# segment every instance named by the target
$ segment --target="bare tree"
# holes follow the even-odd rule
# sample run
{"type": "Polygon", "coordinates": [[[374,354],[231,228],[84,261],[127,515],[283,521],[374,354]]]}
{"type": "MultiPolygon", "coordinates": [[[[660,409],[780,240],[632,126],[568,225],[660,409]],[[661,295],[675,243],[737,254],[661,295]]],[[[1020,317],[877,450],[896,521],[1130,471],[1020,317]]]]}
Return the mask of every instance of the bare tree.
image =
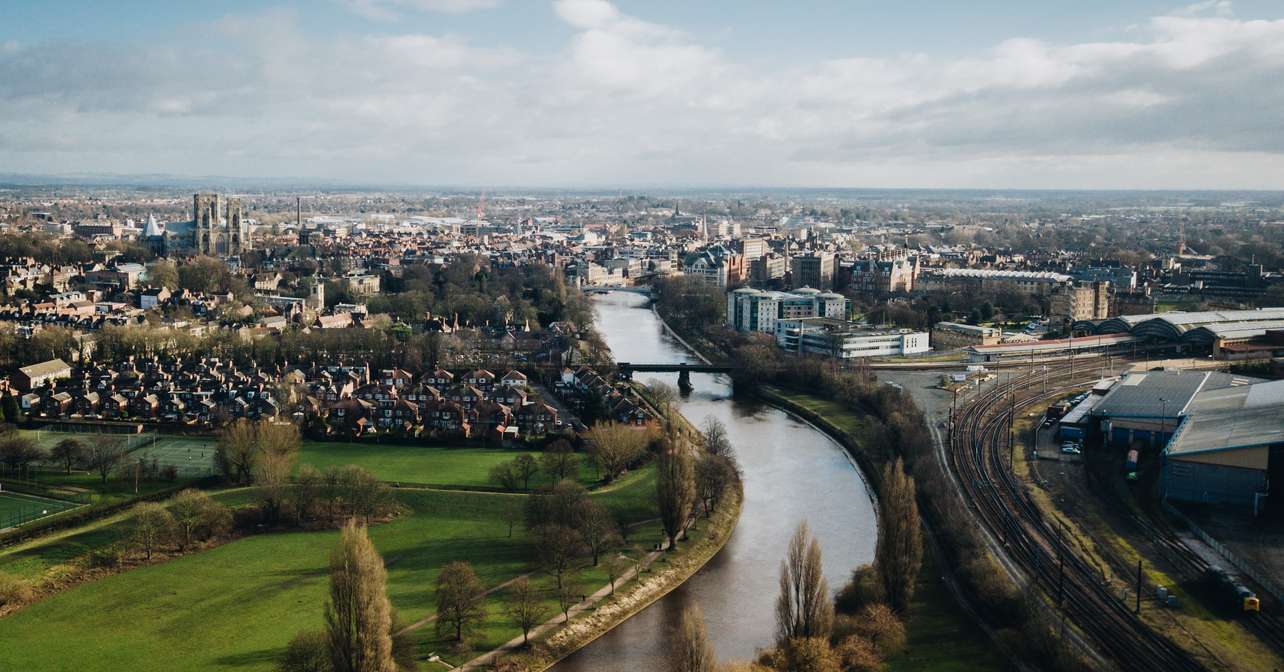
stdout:
{"type": "Polygon", "coordinates": [[[585,505],[580,517],[579,529],[584,541],[590,552],[593,566],[597,566],[600,554],[608,550],[619,542],[619,527],[609,510],[602,504],[591,499],[586,501],[585,505]]]}
{"type": "Polygon", "coordinates": [[[127,454],[123,441],[115,438],[102,437],[90,444],[87,449],[87,462],[99,475],[102,482],[106,483],[109,478],[124,460],[127,454]]]}
{"type": "Polygon", "coordinates": [[[611,593],[614,594],[617,581],[623,577],[634,565],[634,561],[626,556],[621,554],[615,555],[608,559],[607,564],[608,577],[610,583],[611,593]]]}
{"type": "Polygon", "coordinates": [[[635,464],[645,453],[650,433],[625,424],[613,422],[598,422],[586,433],[591,445],[590,453],[606,481],[613,481],[635,464]]]}
{"type": "Polygon", "coordinates": [[[802,521],[790,541],[786,557],[780,567],[780,593],[776,603],[777,637],[778,643],[783,646],[793,638],[828,638],[832,626],[834,614],[827,583],[823,575],[819,543],[811,536],[807,523],[802,521]]]}
{"type": "Polygon", "coordinates": [[[551,478],[555,482],[573,476],[578,466],[579,458],[574,452],[570,443],[561,438],[549,444],[541,455],[540,460],[540,466],[551,478]]]}
{"type": "Polygon", "coordinates": [[[517,490],[522,480],[521,475],[517,473],[515,466],[514,461],[506,461],[493,465],[489,471],[489,480],[505,490],[512,491],[517,490]]]}
{"type": "Polygon", "coordinates": [[[163,505],[153,502],[145,502],[136,505],[133,510],[133,523],[132,538],[135,544],[145,552],[146,559],[150,560],[155,549],[171,537],[174,529],[174,520],[171,514],[163,505]]]}
{"type": "Polygon", "coordinates": [[[578,574],[574,571],[570,571],[560,578],[559,583],[555,591],[559,606],[564,616],[564,623],[569,622],[569,610],[581,601],[583,591],[578,574]]]}
{"type": "Polygon", "coordinates": [[[726,457],[732,455],[733,449],[725,425],[717,418],[710,415],[705,418],[701,428],[704,439],[705,451],[714,455],[726,457]]]}
{"type": "Polygon", "coordinates": [[[251,482],[257,458],[257,433],[254,423],[246,419],[242,419],[225,427],[220,434],[215,453],[216,461],[225,477],[237,484],[247,484],[251,482]]]}
{"type": "Polygon", "coordinates": [[[231,526],[231,512],[223,505],[215,501],[204,491],[189,488],[182,491],[169,500],[168,508],[171,513],[181,548],[186,549],[196,541],[212,537],[225,532],[231,526]]]}
{"type": "Polygon", "coordinates": [[[484,587],[469,563],[462,561],[453,561],[444,566],[438,576],[436,588],[436,599],[437,629],[439,634],[444,631],[452,631],[455,642],[463,642],[466,634],[484,618],[484,611],[481,603],[484,587]]]}
{"type": "Polygon", "coordinates": [[[707,517],[716,506],[725,491],[735,483],[738,478],[738,474],[727,458],[720,455],[706,453],[699,456],[695,465],[695,486],[707,517]]]}
{"type": "Polygon", "coordinates": [[[522,513],[514,508],[505,508],[501,514],[501,518],[507,527],[507,537],[511,539],[513,532],[514,526],[522,520],[522,513]]]}
{"type": "Polygon", "coordinates": [[[662,524],[668,541],[668,549],[673,551],[679,534],[685,529],[695,498],[695,492],[693,470],[690,458],[682,448],[672,446],[662,450],[657,463],[657,485],[656,496],[662,524]]]}
{"type": "Polygon", "coordinates": [[[905,473],[901,459],[897,458],[894,464],[887,465],[884,470],[880,500],[879,532],[875,560],[875,566],[881,579],[890,606],[901,614],[907,609],[912,598],[923,554],[914,478],[905,473]]]}
{"type": "Polygon", "coordinates": [[[335,672],[393,672],[396,668],[392,655],[391,622],[391,609],[386,593],[386,571],[383,561],[368,538],[365,528],[351,521],[342,529],[340,541],[330,557],[330,597],[325,614],[327,638],[331,661],[335,672]]]}
{"type": "Polygon", "coordinates": [[[513,472],[521,481],[524,490],[530,490],[530,480],[539,470],[539,466],[537,460],[531,455],[527,453],[523,453],[512,460],[513,472]]]}
{"type": "Polygon", "coordinates": [[[675,387],[659,379],[654,379],[647,382],[646,386],[647,394],[651,401],[664,416],[668,419],[673,404],[679,397],[678,392],[675,387]]]}
{"type": "Polygon", "coordinates": [[[39,460],[44,456],[44,452],[31,440],[14,433],[0,441],[0,460],[9,468],[12,473],[19,473],[25,470],[31,463],[39,460]]]}
{"type": "Polygon", "coordinates": [[[524,645],[529,645],[529,632],[536,626],[543,622],[547,615],[547,610],[544,606],[535,588],[531,584],[526,576],[517,578],[509,589],[510,597],[508,609],[508,614],[515,624],[523,631],[524,645]]]}
{"type": "Polygon", "coordinates": [[[319,502],[324,482],[324,476],[320,471],[311,465],[304,464],[300,467],[294,479],[293,487],[288,494],[296,521],[301,522],[316,515],[319,502]]]}
{"type": "Polygon", "coordinates": [[[702,611],[698,605],[692,603],[683,610],[670,650],[669,672],[714,672],[716,660],[713,648],[707,637],[702,611]]]}
{"type": "Polygon", "coordinates": [[[262,420],[255,424],[256,455],[253,466],[253,480],[261,489],[265,513],[269,522],[276,522],[284,505],[290,482],[291,474],[297,461],[301,442],[298,427],[292,423],[262,420]]]}
{"type": "Polygon", "coordinates": [[[73,438],[68,438],[60,441],[50,450],[50,457],[60,463],[64,468],[65,473],[70,474],[71,469],[82,460],[85,454],[85,446],[80,440],[73,438]]]}
{"type": "Polygon", "coordinates": [[[560,525],[547,525],[535,530],[538,555],[545,570],[554,576],[559,590],[563,585],[566,576],[573,571],[575,560],[583,555],[583,543],[578,533],[573,529],[560,525]]]}

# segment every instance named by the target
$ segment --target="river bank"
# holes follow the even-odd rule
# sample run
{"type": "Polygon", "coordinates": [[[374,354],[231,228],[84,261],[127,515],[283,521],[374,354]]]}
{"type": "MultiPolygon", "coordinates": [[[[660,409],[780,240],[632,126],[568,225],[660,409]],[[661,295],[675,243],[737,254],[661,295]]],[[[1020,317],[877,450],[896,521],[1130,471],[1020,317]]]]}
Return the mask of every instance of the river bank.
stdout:
{"type": "Polygon", "coordinates": [[[642,571],[645,576],[628,584],[626,589],[617,591],[604,605],[595,608],[589,617],[581,621],[573,621],[570,626],[553,635],[546,643],[548,655],[528,669],[541,671],[551,668],[559,662],[596,640],[676,589],[707,564],[729,541],[741,514],[743,501],[743,491],[736,488],[735,495],[703,522],[702,529],[688,531],[688,547],[673,557],[662,553],[642,571]]]}
{"type": "MultiPolygon", "coordinates": [[[[852,569],[873,559],[877,522],[866,482],[841,445],[795,415],[752,399],[734,398],[726,375],[691,374],[694,390],[676,401],[676,409],[694,425],[712,416],[725,426],[745,474],[741,518],[724,547],[680,585],[552,668],[558,672],[663,669],[673,624],[686,606],[696,603],[703,609],[710,638],[720,659],[747,659],[774,640],[773,608],[778,586],[779,563],[791,533],[800,521],[807,520],[822,546],[824,574],[834,588],[845,583],[852,569]]],[[[596,324],[617,361],[672,363],[705,361],[689,347],[698,344],[665,325],[641,296],[614,293],[595,298],[596,324]]],[[[676,373],[652,376],[673,383],[676,373]]]]}

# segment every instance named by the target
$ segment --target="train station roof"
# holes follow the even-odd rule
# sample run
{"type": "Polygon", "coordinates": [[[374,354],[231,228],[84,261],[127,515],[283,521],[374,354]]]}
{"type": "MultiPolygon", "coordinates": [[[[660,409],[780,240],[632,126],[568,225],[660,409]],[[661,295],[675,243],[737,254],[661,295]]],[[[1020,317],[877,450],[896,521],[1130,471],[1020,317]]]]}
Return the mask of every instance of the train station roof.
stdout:
{"type": "Polygon", "coordinates": [[[1126,376],[1106,394],[1092,411],[1092,415],[1121,418],[1176,418],[1184,412],[1188,404],[1201,392],[1239,386],[1248,386],[1253,382],[1262,382],[1258,379],[1210,371],[1163,371],[1136,372],[1126,376]]]}
{"type": "Polygon", "coordinates": [[[1209,342],[1218,337],[1235,338],[1259,335],[1268,329],[1284,328],[1284,306],[1249,310],[1207,311],[1177,311],[1165,313],[1138,315],[1124,315],[1098,321],[1076,321],[1072,327],[1077,331],[1089,331],[1095,334],[1128,333],[1141,338],[1172,341],[1209,342]]]}
{"type": "MultiPolygon", "coordinates": [[[[1165,451],[1169,456],[1178,457],[1207,453],[1263,447],[1284,443],[1284,404],[1249,409],[1227,410],[1194,414],[1184,418],[1168,444],[1165,451]]],[[[1267,467],[1265,450],[1256,462],[1261,464],[1244,465],[1263,469],[1267,467]]]]}

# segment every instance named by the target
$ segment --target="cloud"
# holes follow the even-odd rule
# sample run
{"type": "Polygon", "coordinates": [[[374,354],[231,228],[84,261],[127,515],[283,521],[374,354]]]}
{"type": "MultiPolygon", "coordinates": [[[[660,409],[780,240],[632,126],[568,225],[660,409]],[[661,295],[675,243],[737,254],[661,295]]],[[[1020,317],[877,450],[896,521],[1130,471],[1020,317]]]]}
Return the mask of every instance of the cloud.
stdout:
{"type": "MultiPolygon", "coordinates": [[[[90,170],[330,177],[371,182],[564,185],[690,183],[878,186],[1179,187],[1280,187],[1284,155],[1284,20],[1239,20],[1214,5],[1155,17],[1124,40],[1064,44],[1015,36],[952,59],[921,53],[819,59],[806,62],[750,62],[708,45],[679,27],[631,15],[605,0],[559,0],[550,10],[572,32],[562,46],[536,52],[479,43],[459,34],[349,32],[334,39],[314,40],[289,11],[230,17],[216,23],[220,40],[157,42],[142,49],[105,43],[7,43],[0,48],[0,171],[71,172],[90,170]]],[[[408,12],[410,1],[368,4],[408,12]]],[[[438,8],[482,3],[414,3],[438,8]]]]}
{"type": "Polygon", "coordinates": [[[394,20],[400,17],[403,11],[411,11],[459,14],[494,8],[499,5],[499,0],[340,0],[341,3],[351,11],[371,20],[386,21],[394,20]]]}
{"type": "Polygon", "coordinates": [[[1206,16],[1210,15],[1225,18],[1231,18],[1234,14],[1233,5],[1232,0],[1202,0],[1202,1],[1187,5],[1176,10],[1172,14],[1178,16],[1206,16]]]}

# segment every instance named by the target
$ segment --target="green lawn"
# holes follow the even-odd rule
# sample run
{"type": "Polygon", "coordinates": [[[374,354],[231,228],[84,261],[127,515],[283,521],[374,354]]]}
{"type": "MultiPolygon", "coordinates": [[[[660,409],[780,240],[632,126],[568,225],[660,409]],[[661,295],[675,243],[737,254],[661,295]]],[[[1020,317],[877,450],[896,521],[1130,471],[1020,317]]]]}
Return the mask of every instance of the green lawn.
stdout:
{"type": "Polygon", "coordinates": [[[966,618],[941,579],[932,553],[927,550],[916,583],[916,590],[907,615],[907,644],[904,650],[886,661],[886,671],[891,672],[981,672],[1006,669],[1002,658],[993,651],[985,635],[976,624],[966,618]]]}
{"type": "Polygon", "coordinates": [[[799,406],[824,417],[841,430],[858,440],[866,430],[868,426],[868,421],[864,416],[851,412],[842,405],[836,402],[789,390],[774,387],[770,390],[799,406]]]}
{"type": "MultiPolygon", "coordinates": [[[[16,670],[269,670],[291,635],[300,630],[320,627],[327,587],[326,562],[337,535],[336,531],[269,534],[245,538],[202,553],[104,578],[46,599],[0,621],[0,659],[16,670]]],[[[506,509],[522,507],[523,497],[510,494],[400,489],[396,494],[412,512],[370,531],[389,568],[389,596],[408,623],[429,615],[434,609],[435,577],[440,567],[450,560],[468,560],[489,588],[533,569],[532,548],[519,525],[511,538],[500,514],[506,509]]],[[[45,544],[10,550],[0,556],[0,569],[49,564],[56,557],[68,558],[121,535],[125,525],[111,522],[45,544]]],[[[505,596],[502,590],[485,601],[491,619],[474,637],[472,650],[452,653],[429,624],[416,631],[422,656],[435,651],[457,664],[520,633],[502,617],[505,596]]],[[[615,510],[628,510],[630,519],[651,520],[657,515],[649,497],[654,487],[654,470],[645,469],[594,495],[615,510]]],[[[649,546],[661,537],[655,522],[634,527],[631,540],[649,546]]],[[[603,568],[586,569],[583,577],[587,592],[607,582],[603,568]]],[[[551,586],[551,578],[536,574],[537,586],[551,586]]]]}
{"type": "MultiPolygon", "coordinates": [[[[309,464],[318,468],[355,464],[368,470],[381,480],[435,486],[461,486],[466,487],[495,486],[489,479],[489,471],[493,466],[528,452],[538,459],[540,452],[491,448],[304,441],[300,456],[299,464],[309,464]]],[[[595,471],[588,463],[587,456],[580,454],[579,480],[587,486],[597,479],[595,471]]],[[[532,487],[545,484],[549,480],[539,473],[532,481],[532,487]]]]}

